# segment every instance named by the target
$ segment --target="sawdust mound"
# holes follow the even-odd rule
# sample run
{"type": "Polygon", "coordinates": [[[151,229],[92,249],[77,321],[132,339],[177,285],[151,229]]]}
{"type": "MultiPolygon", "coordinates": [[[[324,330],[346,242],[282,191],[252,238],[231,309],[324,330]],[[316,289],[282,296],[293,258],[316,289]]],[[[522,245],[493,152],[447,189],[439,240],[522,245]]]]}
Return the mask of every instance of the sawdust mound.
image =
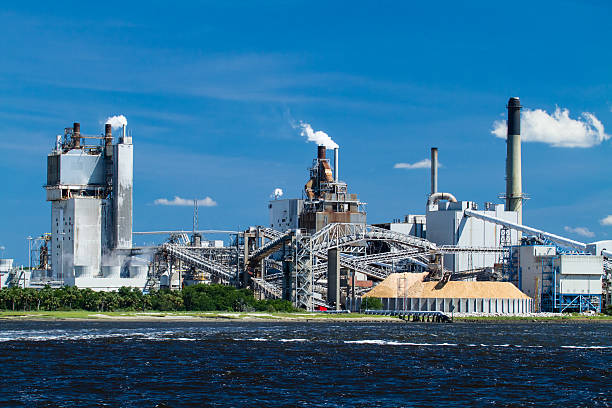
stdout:
{"type": "Polygon", "coordinates": [[[523,299],[529,299],[529,297],[522,292],[510,282],[488,282],[466,281],[449,281],[440,289],[435,288],[438,282],[422,282],[427,273],[399,273],[391,275],[365,295],[363,297],[397,298],[405,297],[412,298],[474,298],[523,299]]]}

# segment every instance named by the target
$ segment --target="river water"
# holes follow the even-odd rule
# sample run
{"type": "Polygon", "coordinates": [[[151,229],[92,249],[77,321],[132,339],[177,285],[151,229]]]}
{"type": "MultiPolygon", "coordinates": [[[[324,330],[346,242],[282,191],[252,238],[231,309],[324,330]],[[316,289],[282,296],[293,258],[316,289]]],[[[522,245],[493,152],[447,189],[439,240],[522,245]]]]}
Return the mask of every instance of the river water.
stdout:
{"type": "Polygon", "coordinates": [[[427,323],[249,322],[152,322],[0,321],[0,406],[120,406],[124,407],[241,406],[389,407],[406,406],[525,406],[556,405],[593,407],[612,405],[612,323],[464,323],[442,324],[427,323]]]}

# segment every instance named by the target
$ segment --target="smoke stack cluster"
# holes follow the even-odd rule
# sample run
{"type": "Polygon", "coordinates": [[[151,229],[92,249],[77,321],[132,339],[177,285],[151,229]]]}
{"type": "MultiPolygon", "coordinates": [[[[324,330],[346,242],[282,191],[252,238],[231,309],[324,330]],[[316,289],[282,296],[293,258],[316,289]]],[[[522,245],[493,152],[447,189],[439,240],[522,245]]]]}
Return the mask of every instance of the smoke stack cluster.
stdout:
{"type": "Polygon", "coordinates": [[[506,170],[506,211],[514,211],[518,213],[518,223],[522,225],[522,201],[523,197],[522,192],[521,155],[520,118],[520,111],[521,107],[519,97],[513,97],[509,99],[507,107],[508,112],[507,129],[507,147],[506,170]]]}

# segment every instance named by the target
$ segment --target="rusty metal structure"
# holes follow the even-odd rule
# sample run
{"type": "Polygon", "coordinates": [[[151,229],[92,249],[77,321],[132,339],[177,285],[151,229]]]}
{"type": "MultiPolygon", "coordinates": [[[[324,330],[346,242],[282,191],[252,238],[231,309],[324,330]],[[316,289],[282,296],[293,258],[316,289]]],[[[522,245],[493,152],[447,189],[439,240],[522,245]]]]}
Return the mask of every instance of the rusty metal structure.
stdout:
{"type": "Polygon", "coordinates": [[[334,173],[326,156],[326,146],[317,146],[317,156],[313,161],[309,178],[304,188],[305,196],[303,207],[299,216],[299,228],[303,229],[312,234],[320,230],[328,224],[333,223],[351,223],[366,224],[366,219],[365,203],[360,201],[356,194],[350,194],[346,183],[339,180],[337,176],[338,170],[337,162],[338,158],[338,149],[335,149],[335,156],[334,173]]]}

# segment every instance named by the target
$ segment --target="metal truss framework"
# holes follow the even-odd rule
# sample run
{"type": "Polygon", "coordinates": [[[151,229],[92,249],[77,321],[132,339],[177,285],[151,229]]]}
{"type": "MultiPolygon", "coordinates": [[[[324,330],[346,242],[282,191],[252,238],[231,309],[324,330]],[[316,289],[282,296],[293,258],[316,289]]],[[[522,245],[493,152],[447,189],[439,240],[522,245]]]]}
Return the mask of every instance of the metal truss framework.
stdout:
{"type": "Polygon", "coordinates": [[[286,298],[292,300],[296,306],[311,310],[318,305],[326,304],[315,295],[316,291],[325,295],[326,287],[316,283],[327,274],[327,258],[329,249],[339,249],[341,253],[340,262],[341,267],[362,273],[374,280],[383,280],[391,273],[398,262],[409,262],[420,266],[426,271],[435,260],[436,254],[465,252],[476,253],[499,253],[505,250],[501,248],[438,246],[425,239],[364,224],[331,223],[313,235],[304,234],[299,231],[293,230],[285,233],[268,228],[259,227],[249,230],[265,240],[256,240],[255,246],[250,253],[237,247],[228,252],[229,248],[195,248],[187,245],[188,237],[174,236],[173,243],[164,244],[161,249],[195,269],[201,270],[221,283],[239,285],[239,272],[253,276],[247,280],[253,289],[268,298],[286,298]],[[384,242],[391,248],[391,252],[366,254],[367,242],[373,241],[384,242]],[[282,252],[282,260],[269,258],[276,252],[282,252]],[[291,288],[284,292],[283,286],[291,288]]]}

